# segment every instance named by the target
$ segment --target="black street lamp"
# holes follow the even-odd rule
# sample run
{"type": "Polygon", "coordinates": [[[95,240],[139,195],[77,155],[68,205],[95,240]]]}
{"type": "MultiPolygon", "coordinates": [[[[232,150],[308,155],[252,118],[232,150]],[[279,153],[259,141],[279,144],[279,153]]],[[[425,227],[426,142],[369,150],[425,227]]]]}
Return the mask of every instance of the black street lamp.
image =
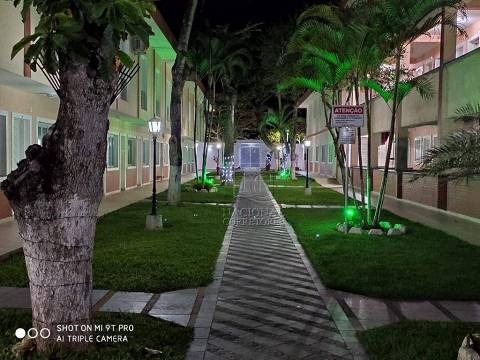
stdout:
{"type": "Polygon", "coordinates": [[[311,141],[309,140],[305,140],[304,144],[306,151],[306,180],[305,193],[306,195],[310,195],[311,193],[311,189],[309,186],[309,148],[311,145],[311,141]]]}
{"type": "Polygon", "coordinates": [[[146,225],[147,229],[158,229],[163,227],[162,217],[157,215],[157,206],[156,187],[157,177],[156,173],[157,161],[157,137],[161,134],[162,128],[162,120],[156,116],[149,121],[149,131],[152,136],[153,140],[153,179],[152,200],[152,204],[151,215],[147,216],[147,220],[146,225]]]}

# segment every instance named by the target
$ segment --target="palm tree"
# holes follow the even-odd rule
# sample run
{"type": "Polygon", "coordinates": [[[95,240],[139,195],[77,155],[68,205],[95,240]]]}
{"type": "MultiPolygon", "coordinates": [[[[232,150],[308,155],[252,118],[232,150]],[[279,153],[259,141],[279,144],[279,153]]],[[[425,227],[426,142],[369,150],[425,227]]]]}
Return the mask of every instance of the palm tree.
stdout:
{"type": "Polygon", "coordinates": [[[467,180],[480,174],[480,104],[467,104],[457,109],[451,120],[458,122],[462,121],[474,127],[468,129],[464,129],[456,132],[446,139],[442,145],[433,148],[429,150],[422,160],[422,172],[413,179],[415,180],[427,176],[439,176],[444,178],[449,181],[456,181],[467,180]]]}
{"type": "MultiPolygon", "coordinates": [[[[208,61],[203,55],[200,49],[196,46],[196,38],[194,38],[191,45],[186,53],[186,62],[188,69],[190,73],[188,77],[194,82],[194,94],[195,98],[194,103],[195,112],[194,113],[194,130],[193,128],[194,154],[195,169],[196,179],[200,178],[199,177],[198,170],[198,159],[196,143],[197,145],[198,119],[198,84],[205,76],[207,72],[208,68],[208,61]]],[[[201,34],[197,35],[197,39],[198,38],[201,34]]]]}
{"type": "Polygon", "coordinates": [[[378,200],[372,225],[378,225],[383,207],[387,183],[396,125],[397,111],[403,99],[413,88],[412,84],[401,80],[401,63],[407,46],[420,36],[429,33],[432,28],[444,24],[456,27],[456,14],[458,10],[462,10],[463,1],[459,0],[425,0],[421,1],[413,0],[380,0],[373,3],[367,0],[359,0],[358,3],[362,6],[368,6],[372,17],[371,25],[380,48],[390,52],[395,66],[394,82],[389,97],[391,111],[390,128],[383,176],[378,200]],[[445,16],[445,9],[451,9],[455,16],[451,17],[445,16]]]}
{"type": "Polygon", "coordinates": [[[259,132],[264,140],[268,143],[268,135],[272,130],[279,133],[281,142],[285,145],[287,152],[290,152],[291,143],[290,143],[288,135],[294,133],[294,129],[296,125],[305,120],[297,116],[296,108],[289,105],[282,105],[281,109],[268,108],[262,120],[259,125],[259,132]]]}
{"type": "Polygon", "coordinates": [[[223,26],[212,29],[208,29],[194,40],[192,52],[196,58],[196,62],[200,71],[200,76],[204,78],[208,84],[207,101],[204,105],[205,117],[207,125],[204,137],[204,145],[202,161],[202,181],[204,181],[206,176],[206,160],[208,144],[210,140],[210,134],[214,122],[214,118],[218,119],[218,108],[217,104],[218,100],[217,88],[220,87],[228,96],[231,115],[228,120],[224,122],[224,132],[226,145],[225,152],[227,156],[233,153],[233,129],[234,111],[237,97],[235,83],[240,76],[244,76],[251,61],[249,53],[245,47],[245,41],[250,36],[251,32],[255,30],[256,26],[250,26],[238,31],[231,31],[228,26],[223,26]]]}
{"type": "Polygon", "coordinates": [[[422,177],[429,176],[439,176],[451,181],[467,180],[473,177],[480,175],[480,129],[463,129],[453,134],[446,139],[445,143],[437,147],[428,150],[422,161],[422,172],[414,178],[415,180],[422,177]]]}
{"type": "Polygon", "coordinates": [[[198,0],[190,0],[184,15],[179,40],[177,46],[177,54],[172,72],[172,91],[170,112],[171,126],[171,135],[169,141],[170,172],[167,199],[169,205],[177,205],[180,203],[181,191],[182,158],[182,146],[181,142],[182,138],[181,133],[182,129],[181,122],[181,103],[186,73],[186,53],[189,47],[189,41],[198,2],[198,0]]]}

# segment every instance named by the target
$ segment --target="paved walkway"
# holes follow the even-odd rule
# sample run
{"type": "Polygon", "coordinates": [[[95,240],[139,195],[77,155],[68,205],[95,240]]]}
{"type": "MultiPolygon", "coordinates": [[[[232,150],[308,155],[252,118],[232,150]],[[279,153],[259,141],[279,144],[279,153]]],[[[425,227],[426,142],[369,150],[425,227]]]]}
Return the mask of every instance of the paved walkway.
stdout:
{"type": "MultiPolygon", "coordinates": [[[[386,195],[384,203],[384,208],[399,216],[403,217],[409,220],[423,224],[457,237],[465,241],[475,245],[480,246],[480,220],[476,221],[472,218],[449,212],[402,199],[398,199],[386,195]]],[[[328,185],[325,178],[320,177],[317,175],[310,176],[323,186],[328,185]]],[[[330,186],[331,188],[343,194],[342,186],[330,186]]],[[[372,200],[374,206],[378,197],[378,193],[372,192],[372,200]]],[[[360,195],[357,190],[357,198],[360,199],[360,195]]],[[[303,175],[304,172],[298,172],[303,175]]]]}
{"type": "MultiPolygon", "coordinates": [[[[99,207],[98,216],[101,216],[142,200],[150,196],[152,192],[152,185],[146,185],[131,190],[125,191],[104,197],[99,207]]],[[[12,253],[18,252],[22,246],[21,240],[18,234],[18,229],[16,221],[12,219],[6,222],[0,223],[0,259],[12,253]]],[[[168,188],[168,180],[157,182],[157,192],[162,192],[168,188]]],[[[188,181],[194,178],[194,174],[182,176],[182,182],[188,181]]]]}
{"type": "MultiPolygon", "coordinates": [[[[198,311],[199,306],[195,306],[196,304],[202,302],[204,288],[194,288],[192,289],[185,289],[158,294],[139,292],[117,292],[106,290],[93,290],[92,299],[92,308],[94,311],[148,314],[183,326],[187,326],[198,311]]],[[[31,309],[30,293],[29,288],[0,287],[0,308],[31,309]]]]}
{"type": "Polygon", "coordinates": [[[276,204],[262,179],[254,174],[246,174],[240,190],[235,208],[218,263],[215,282],[207,289],[201,309],[195,322],[195,339],[190,349],[188,359],[222,360],[237,359],[352,359],[365,359],[365,355],[354,335],[354,329],[334,298],[330,297],[311,267],[295,237],[292,229],[287,225],[276,204]]]}

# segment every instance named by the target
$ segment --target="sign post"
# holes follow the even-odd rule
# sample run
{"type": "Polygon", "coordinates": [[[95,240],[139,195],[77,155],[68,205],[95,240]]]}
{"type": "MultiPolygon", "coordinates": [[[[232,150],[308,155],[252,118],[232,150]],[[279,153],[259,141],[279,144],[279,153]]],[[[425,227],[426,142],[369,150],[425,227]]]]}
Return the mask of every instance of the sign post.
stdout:
{"type": "MultiPolygon", "coordinates": [[[[339,137],[338,139],[339,145],[348,145],[355,144],[356,136],[356,128],[360,128],[364,126],[364,114],[365,110],[363,106],[334,106],[332,110],[332,127],[339,128],[339,137]]],[[[350,152],[349,149],[345,151],[346,157],[344,167],[343,187],[344,191],[344,225],[345,233],[348,233],[348,205],[349,201],[348,197],[349,187],[349,172],[350,152]]]]}

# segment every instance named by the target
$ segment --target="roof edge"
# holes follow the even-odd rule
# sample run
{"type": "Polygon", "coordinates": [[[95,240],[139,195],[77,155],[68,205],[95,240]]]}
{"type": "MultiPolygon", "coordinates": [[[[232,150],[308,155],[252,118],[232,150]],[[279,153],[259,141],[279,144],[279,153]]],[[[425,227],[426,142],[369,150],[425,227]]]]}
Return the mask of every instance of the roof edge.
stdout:
{"type": "Polygon", "coordinates": [[[157,7],[155,12],[151,16],[159,28],[163,33],[173,48],[176,50],[177,46],[177,39],[170,27],[158,8],[159,7],[157,7]]]}

